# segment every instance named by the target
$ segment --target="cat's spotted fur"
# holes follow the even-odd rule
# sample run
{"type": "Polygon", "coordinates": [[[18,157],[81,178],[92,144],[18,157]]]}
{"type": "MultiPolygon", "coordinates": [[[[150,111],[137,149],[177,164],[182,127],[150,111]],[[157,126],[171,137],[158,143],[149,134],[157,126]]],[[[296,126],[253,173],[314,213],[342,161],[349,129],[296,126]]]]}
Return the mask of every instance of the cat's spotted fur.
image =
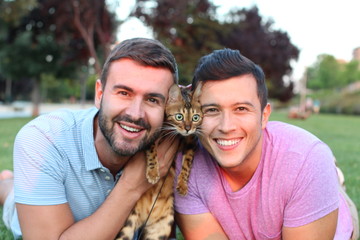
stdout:
{"type": "MultiPolygon", "coordinates": [[[[146,152],[147,162],[146,176],[149,182],[155,185],[140,198],[118,236],[117,240],[129,240],[133,239],[134,232],[145,223],[155,200],[161,188],[161,191],[148,221],[144,229],[141,239],[167,239],[171,232],[172,226],[174,222],[173,197],[173,185],[175,173],[174,165],[171,167],[166,178],[160,178],[156,147],[154,143],[146,152]]],[[[179,134],[183,136],[181,147],[183,155],[182,168],[178,177],[177,190],[181,195],[186,195],[188,188],[188,181],[191,167],[196,147],[196,138],[195,133],[199,132],[201,122],[202,122],[202,114],[199,99],[201,91],[201,85],[198,85],[194,92],[190,92],[186,89],[180,89],[175,83],[170,89],[165,111],[166,115],[164,134],[179,134]]]]}

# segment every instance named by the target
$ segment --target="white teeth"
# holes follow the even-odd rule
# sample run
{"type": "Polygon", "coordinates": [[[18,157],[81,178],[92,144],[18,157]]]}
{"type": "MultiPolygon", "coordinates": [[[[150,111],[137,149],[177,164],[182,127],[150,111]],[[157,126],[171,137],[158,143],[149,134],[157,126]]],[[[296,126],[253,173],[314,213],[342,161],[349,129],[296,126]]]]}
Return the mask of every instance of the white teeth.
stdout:
{"type": "Polygon", "coordinates": [[[237,143],[241,141],[239,139],[235,140],[223,140],[217,139],[216,142],[220,145],[225,146],[229,146],[237,144],[237,143]]]}
{"type": "Polygon", "coordinates": [[[130,132],[140,132],[140,129],[133,128],[125,125],[120,124],[121,127],[126,130],[130,132]]]}

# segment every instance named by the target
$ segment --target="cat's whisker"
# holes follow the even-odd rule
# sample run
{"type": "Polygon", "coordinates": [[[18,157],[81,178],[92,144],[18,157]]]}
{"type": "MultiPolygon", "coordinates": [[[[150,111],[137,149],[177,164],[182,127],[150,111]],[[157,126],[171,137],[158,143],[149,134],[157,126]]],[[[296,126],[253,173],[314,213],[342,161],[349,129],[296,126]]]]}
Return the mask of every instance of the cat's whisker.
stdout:
{"type": "Polygon", "coordinates": [[[168,138],[171,141],[173,141],[176,137],[178,134],[177,132],[173,131],[164,131],[159,138],[161,140],[166,139],[164,138],[168,138]]]}
{"type": "Polygon", "coordinates": [[[201,128],[197,128],[196,133],[195,131],[195,135],[203,137],[204,135],[204,133],[202,129],[201,128]]]}

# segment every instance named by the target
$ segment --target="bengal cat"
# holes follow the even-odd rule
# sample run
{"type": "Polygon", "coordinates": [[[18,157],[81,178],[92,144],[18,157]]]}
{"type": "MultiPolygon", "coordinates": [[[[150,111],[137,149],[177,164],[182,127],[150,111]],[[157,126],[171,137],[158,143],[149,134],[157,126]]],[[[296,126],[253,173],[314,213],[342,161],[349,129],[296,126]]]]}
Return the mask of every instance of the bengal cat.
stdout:
{"type": "MultiPolygon", "coordinates": [[[[174,165],[171,167],[167,176],[160,179],[159,168],[156,147],[154,143],[146,152],[147,163],[146,176],[149,182],[155,184],[138,201],[118,236],[117,240],[128,240],[133,239],[134,232],[145,224],[142,235],[140,239],[150,239],[148,240],[166,239],[169,237],[174,221],[173,198],[173,185],[175,173],[174,165]],[[156,199],[156,203],[147,222],[146,222],[152,207],[156,199]]],[[[203,117],[199,100],[201,92],[201,84],[199,84],[193,92],[186,88],[181,88],[175,84],[169,89],[169,97],[167,101],[165,110],[166,118],[163,129],[163,135],[181,135],[182,137],[180,148],[183,154],[182,163],[182,168],[178,177],[177,190],[181,195],[186,195],[188,188],[188,180],[193,159],[197,144],[196,135],[200,133],[200,125],[203,117]]]]}

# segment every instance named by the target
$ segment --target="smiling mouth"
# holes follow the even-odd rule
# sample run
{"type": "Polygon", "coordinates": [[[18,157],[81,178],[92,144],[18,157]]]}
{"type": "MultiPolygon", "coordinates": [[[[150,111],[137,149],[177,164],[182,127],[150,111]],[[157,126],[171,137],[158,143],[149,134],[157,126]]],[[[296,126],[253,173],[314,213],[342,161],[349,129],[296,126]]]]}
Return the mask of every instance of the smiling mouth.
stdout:
{"type": "Polygon", "coordinates": [[[122,124],[120,124],[120,127],[129,132],[137,133],[141,131],[143,129],[140,129],[132,127],[122,124]]]}
{"type": "Polygon", "coordinates": [[[225,140],[223,139],[218,139],[214,140],[217,141],[215,142],[221,146],[232,146],[237,144],[242,140],[238,139],[225,140]]]}

